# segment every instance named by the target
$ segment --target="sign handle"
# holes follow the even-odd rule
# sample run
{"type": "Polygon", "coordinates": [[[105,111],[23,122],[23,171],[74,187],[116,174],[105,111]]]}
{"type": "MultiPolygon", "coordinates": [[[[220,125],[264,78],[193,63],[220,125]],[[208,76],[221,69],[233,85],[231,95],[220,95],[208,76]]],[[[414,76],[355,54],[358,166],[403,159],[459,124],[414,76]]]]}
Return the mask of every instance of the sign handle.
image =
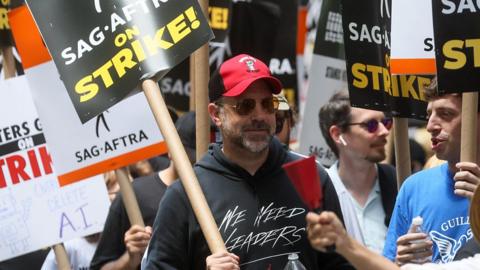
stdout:
{"type": "Polygon", "coordinates": [[[139,225],[143,227],[145,226],[137,200],[130,181],[124,169],[116,169],[115,172],[120,188],[120,191],[122,195],[122,199],[129,219],[131,225],[139,225]]]}
{"type": "Polygon", "coordinates": [[[411,167],[410,152],[408,130],[408,118],[393,117],[394,130],[395,160],[396,168],[397,186],[399,190],[404,181],[411,173],[411,167]]]}
{"type": "MultiPolygon", "coordinates": [[[[195,107],[196,115],[196,160],[199,160],[207,152],[210,141],[210,118],[208,112],[208,84],[210,75],[209,72],[209,44],[207,43],[195,51],[193,55],[195,68],[194,71],[195,107]]],[[[208,17],[208,0],[198,0],[202,10],[205,16],[208,17]]]]}
{"type": "Polygon", "coordinates": [[[15,61],[13,54],[13,48],[14,47],[10,46],[9,47],[5,47],[1,48],[1,52],[3,57],[3,66],[4,78],[7,79],[15,77],[16,72],[15,61]]]}
{"type": "Polygon", "coordinates": [[[460,161],[475,162],[477,161],[477,120],[478,92],[469,92],[462,94],[462,116],[461,123],[462,121],[461,134],[461,152],[460,161]]]}
{"type": "Polygon", "coordinates": [[[196,89],[195,76],[195,58],[193,53],[192,53],[189,58],[189,67],[190,87],[189,111],[195,111],[195,101],[196,93],[195,95],[196,89]]]}
{"type": "Polygon", "coordinates": [[[53,246],[53,249],[58,267],[56,268],[59,270],[71,270],[69,259],[65,248],[62,242],[53,246]]]}
{"type": "Polygon", "coordinates": [[[176,168],[186,192],[193,210],[201,228],[211,252],[214,253],[221,251],[226,251],[224,243],[204,195],[196,177],[172,120],[169,114],[165,103],[157,83],[150,78],[142,82],[142,88],[161,132],[166,142],[176,168]]]}

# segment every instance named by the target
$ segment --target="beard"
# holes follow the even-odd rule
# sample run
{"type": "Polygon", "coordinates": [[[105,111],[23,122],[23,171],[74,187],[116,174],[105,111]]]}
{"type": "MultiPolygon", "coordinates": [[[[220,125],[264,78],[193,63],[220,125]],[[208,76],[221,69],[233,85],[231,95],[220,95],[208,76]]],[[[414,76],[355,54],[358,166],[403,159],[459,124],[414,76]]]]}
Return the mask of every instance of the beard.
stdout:
{"type": "Polygon", "coordinates": [[[386,144],[386,140],[385,143],[381,143],[378,145],[373,145],[376,146],[383,146],[379,149],[375,149],[365,157],[365,159],[373,163],[378,163],[386,159],[386,149],[385,151],[386,144]]]}
{"type": "Polygon", "coordinates": [[[372,154],[367,156],[366,159],[367,160],[373,163],[378,163],[386,159],[386,155],[385,151],[383,151],[378,153],[372,154]]]}
{"type": "Polygon", "coordinates": [[[259,121],[253,120],[250,124],[242,126],[236,129],[225,117],[222,117],[223,127],[222,131],[224,140],[228,140],[233,144],[240,148],[248,151],[252,153],[259,153],[267,149],[273,137],[274,129],[264,121],[259,121]],[[264,131],[264,134],[248,134],[247,130],[248,131],[264,131]]]}

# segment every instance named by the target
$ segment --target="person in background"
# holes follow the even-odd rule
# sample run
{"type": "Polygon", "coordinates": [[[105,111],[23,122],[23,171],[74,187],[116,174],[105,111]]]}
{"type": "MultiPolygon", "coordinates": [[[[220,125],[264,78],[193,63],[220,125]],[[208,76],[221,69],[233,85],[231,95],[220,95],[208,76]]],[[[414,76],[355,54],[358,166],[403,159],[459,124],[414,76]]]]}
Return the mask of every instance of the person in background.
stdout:
{"type": "Polygon", "coordinates": [[[348,92],[344,90],[334,94],[326,104],[322,106],[319,112],[319,123],[322,134],[325,140],[337,157],[337,161],[327,170],[338,194],[347,231],[358,241],[377,253],[382,252],[388,226],[397,194],[397,186],[395,170],[392,166],[379,163],[386,158],[385,146],[392,124],[392,119],[385,116],[383,112],[351,107],[348,92]]]}
{"type": "MultiPolygon", "coordinates": [[[[173,161],[171,161],[169,167],[157,173],[134,179],[132,184],[146,228],[136,225],[131,226],[120,195],[116,198],[112,204],[105,224],[103,233],[90,265],[90,269],[94,270],[99,269],[105,270],[112,269],[140,269],[140,265],[141,259],[151,237],[151,227],[155,218],[159,203],[167,187],[173,183],[178,177],[173,161]]],[[[188,112],[178,119],[175,124],[181,140],[190,159],[191,164],[195,162],[195,148],[191,148],[195,143],[195,112],[188,112]]]]}
{"type": "MultiPolygon", "coordinates": [[[[272,76],[267,66],[258,59],[242,53],[226,61],[213,74],[209,84],[209,100],[208,111],[212,120],[219,129],[223,139],[223,144],[211,144],[208,153],[193,167],[228,251],[211,254],[181,182],[174,183],[167,191],[160,204],[155,222],[144,269],[150,270],[159,269],[281,269],[286,265],[288,253],[298,253],[301,261],[308,269],[351,269],[350,265],[341,257],[336,254],[324,254],[316,252],[309,245],[305,232],[305,224],[306,207],[281,165],[300,158],[286,150],[278,140],[274,138],[275,126],[275,114],[280,102],[271,94],[278,94],[282,87],[280,81],[272,76]]],[[[323,168],[317,167],[324,185],[324,208],[336,210],[341,215],[338,199],[326,172],[323,168]]]]}
{"type": "MultiPolygon", "coordinates": [[[[388,230],[384,251],[384,256],[400,265],[419,260],[425,260],[432,256],[432,261],[436,263],[446,263],[453,260],[457,252],[472,236],[468,218],[469,199],[471,199],[474,191],[480,182],[480,169],[478,165],[480,158],[480,148],[477,149],[477,162],[460,162],[462,97],[458,94],[451,94],[439,95],[436,90],[437,86],[435,78],[429,87],[425,88],[424,95],[428,101],[427,111],[428,117],[427,131],[431,134],[431,147],[437,157],[447,161],[445,164],[411,175],[403,184],[398,194],[394,211],[388,230]],[[419,216],[423,218],[422,228],[425,233],[413,233],[410,229],[413,218],[419,216]]],[[[480,137],[477,137],[477,144],[480,143],[480,137]]]]}
{"type": "Polygon", "coordinates": [[[287,99],[281,94],[275,96],[279,101],[279,105],[278,109],[275,114],[276,126],[275,135],[282,144],[284,144],[286,148],[288,151],[291,137],[291,131],[295,124],[295,120],[294,113],[288,103],[287,99]]]}
{"type": "MultiPolygon", "coordinates": [[[[100,236],[100,232],[92,235],[84,237],[77,238],[67,241],[63,243],[70,263],[71,270],[88,270],[92,258],[98,243],[100,236]]],[[[53,249],[51,249],[46,258],[40,270],[54,270],[58,269],[57,263],[53,249]]]]}
{"type": "Polygon", "coordinates": [[[128,167],[131,174],[133,178],[138,178],[143,176],[147,176],[155,173],[148,159],[146,159],[134,163],[129,165],[128,167]]]}
{"type": "MultiPolygon", "coordinates": [[[[103,174],[104,179],[107,189],[109,197],[110,202],[114,202],[113,201],[115,198],[120,189],[120,187],[115,174],[115,171],[111,170],[113,171],[108,171],[103,174]]],[[[128,173],[127,175],[130,177],[132,176],[128,173]]]]}

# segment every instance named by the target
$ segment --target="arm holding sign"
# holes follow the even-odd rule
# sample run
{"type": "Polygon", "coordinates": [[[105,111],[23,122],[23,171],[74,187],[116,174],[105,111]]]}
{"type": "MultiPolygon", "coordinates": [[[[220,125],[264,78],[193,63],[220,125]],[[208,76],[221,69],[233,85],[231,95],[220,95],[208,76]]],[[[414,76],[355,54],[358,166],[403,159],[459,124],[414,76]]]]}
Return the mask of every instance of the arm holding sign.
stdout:
{"type": "Polygon", "coordinates": [[[206,262],[206,269],[211,270],[235,270],[240,269],[239,264],[239,257],[232,253],[224,252],[226,251],[222,251],[213,254],[207,257],[206,262]]]}
{"type": "Polygon", "coordinates": [[[103,265],[100,269],[105,270],[130,269],[137,269],[140,264],[142,256],[146,249],[151,236],[151,227],[147,226],[144,228],[138,225],[133,225],[125,234],[125,241],[126,251],[122,255],[122,256],[103,265]]]}
{"type": "Polygon", "coordinates": [[[320,251],[325,251],[328,246],[335,245],[336,247],[336,251],[343,256],[357,268],[355,269],[367,269],[371,270],[378,269],[387,270],[400,269],[396,265],[389,261],[385,258],[369,250],[348,235],[343,225],[337,216],[332,212],[324,212],[317,214],[312,212],[307,215],[307,232],[310,243],[314,248],[320,251]]]}
{"type": "Polygon", "coordinates": [[[131,227],[122,204],[121,198],[117,196],[112,203],[104,227],[104,232],[103,232],[99,243],[91,262],[90,269],[95,270],[101,269],[108,263],[117,260],[125,261],[128,259],[125,248],[124,239],[124,233],[131,227]]]}
{"type": "Polygon", "coordinates": [[[454,177],[455,183],[455,194],[461,196],[466,197],[471,200],[473,196],[475,190],[480,183],[480,167],[476,163],[472,162],[460,162],[456,164],[456,167],[459,171],[456,172],[454,177]]]}

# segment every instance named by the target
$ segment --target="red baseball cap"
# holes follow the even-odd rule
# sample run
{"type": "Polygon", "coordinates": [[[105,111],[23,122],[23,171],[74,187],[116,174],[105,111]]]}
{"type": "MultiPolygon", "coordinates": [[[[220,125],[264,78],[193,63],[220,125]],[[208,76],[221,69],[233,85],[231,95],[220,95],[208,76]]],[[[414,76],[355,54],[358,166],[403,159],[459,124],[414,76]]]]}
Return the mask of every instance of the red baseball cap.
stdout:
{"type": "Polygon", "coordinates": [[[246,54],[240,54],[222,63],[218,69],[213,73],[209,83],[209,98],[211,103],[223,96],[234,97],[241,94],[254,82],[258,80],[264,80],[268,83],[273,94],[279,94],[283,87],[281,83],[277,78],[273,77],[267,65],[260,60],[246,54]]]}

